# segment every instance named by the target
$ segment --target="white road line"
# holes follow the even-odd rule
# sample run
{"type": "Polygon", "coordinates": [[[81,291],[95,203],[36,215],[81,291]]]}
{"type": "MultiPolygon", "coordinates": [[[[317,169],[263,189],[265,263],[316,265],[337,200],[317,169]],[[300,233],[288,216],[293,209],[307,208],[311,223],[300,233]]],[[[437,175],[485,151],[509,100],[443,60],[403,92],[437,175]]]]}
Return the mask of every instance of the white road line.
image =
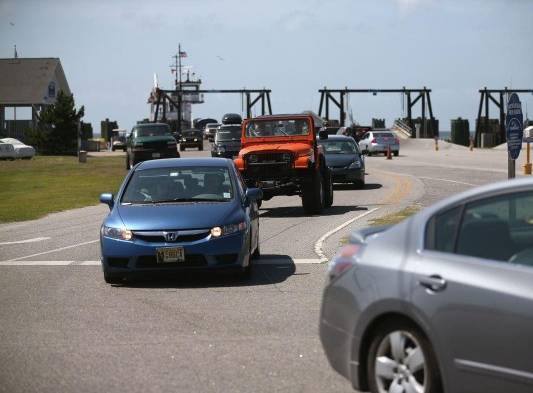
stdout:
{"type": "Polygon", "coordinates": [[[99,260],[96,260],[92,261],[83,261],[79,263],[75,263],[78,265],[87,266],[99,266],[101,265],[101,261],[99,260]]]}
{"type": "Polygon", "coordinates": [[[55,252],[73,248],[89,244],[92,244],[97,242],[100,240],[96,239],[98,240],[94,240],[75,244],[55,249],[42,252],[17,258],[11,259],[8,261],[18,261],[24,259],[33,257],[47,254],[55,252]]]}
{"type": "Polygon", "coordinates": [[[475,186],[480,186],[479,184],[475,184],[464,182],[454,180],[437,178],[427,177],[419,176],[415,176],[420,179],[424,179],[431,180],[448,182],[466,185],[468,186],[472,186],[477,187],[475,186]]]}
{"type": "MultiPolygon", "coordinates": [[[[101,266],[101,260],[77,261],[39,261],[31,260],[27,261],[17,260],[10,260],[8,261],[0,261],[0,266],[101,266]]],[[[320,264],[322,260],[314,258],[298,258],[294,259],[289,257],[283,258],[262,258],[255,262],[258,265],[282,265],[294,263],[295,264],[320,264]]]]}
{"type": "Polygon", "coordinates": [[[315,253],[319,258],[320,262],[327,262],[328,259],[323,250],[323,243],[332,235],[361,218],[370,214],[379,209],[374,207],[373,209],[369,210],[345,222],[339,226],[328,232],[318,239],[318,240],[315,244],[314,249],[315,253]]]}
{"type": "Polygon", "coordinates": [[[32,260],[28,261],[17,261],[14,260],[10,261],[0,261],[0,266],[63,266],[70,265],[74,262],[72,261],[36,261],[32,260]]]}
{"type": "Polygon", "coordinates": [[[29,239],[24,240],[8,242],[0,242],[0,246],[5,245],[9,245],[24,244],[29,243],[38,242],[51,239],[49,238],[51,237],[39,237],[35,238],[29,239]]]}

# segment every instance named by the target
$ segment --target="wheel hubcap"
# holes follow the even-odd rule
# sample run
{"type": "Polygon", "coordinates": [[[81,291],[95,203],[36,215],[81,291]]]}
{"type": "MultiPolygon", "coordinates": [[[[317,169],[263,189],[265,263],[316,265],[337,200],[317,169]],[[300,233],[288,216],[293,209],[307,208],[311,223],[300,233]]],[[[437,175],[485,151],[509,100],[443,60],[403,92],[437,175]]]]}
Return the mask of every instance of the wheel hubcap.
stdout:
{"type": "Polygon", "coordinates": [[[395,331],[388,334],[380,343],[376,354],[375,365],[375,378],[379,393],[426,393],[427,385],[426,381],[427,371],[427,366],[425,357],[420,344],[414,336],[408,332],[404,331],[395,331]]]}

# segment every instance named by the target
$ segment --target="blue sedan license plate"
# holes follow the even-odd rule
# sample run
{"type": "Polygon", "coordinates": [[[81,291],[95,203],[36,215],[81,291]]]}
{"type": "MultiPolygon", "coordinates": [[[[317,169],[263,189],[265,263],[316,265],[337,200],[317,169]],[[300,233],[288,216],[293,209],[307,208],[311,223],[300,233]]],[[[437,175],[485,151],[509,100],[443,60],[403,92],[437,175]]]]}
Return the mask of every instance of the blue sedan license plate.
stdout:
{"type": "Polygon", "coordinates": [[[184,251],[183,247],[168,247],[164,248],[160,248],[156,249],[157,259],[157,263],[169,263],[182,262],[185,260],[184,251]]]}

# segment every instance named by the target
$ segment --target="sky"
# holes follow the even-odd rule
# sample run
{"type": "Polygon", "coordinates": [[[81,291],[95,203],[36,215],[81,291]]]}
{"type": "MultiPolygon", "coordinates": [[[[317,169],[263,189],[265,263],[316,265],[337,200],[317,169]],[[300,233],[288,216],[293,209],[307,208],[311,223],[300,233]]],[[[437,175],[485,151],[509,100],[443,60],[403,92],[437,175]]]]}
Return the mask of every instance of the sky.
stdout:
{"type": "MultiPolygon", "coordinates": [[[[450,119],[461,116],[471,121],[471,130],[478,109],[480,88],[533,88],[533,0],[192,0],[145,1],[129,0],[46,0],[0,0],[0,58],[13,57],[13,45],[17,45],[19,57],[59,57],[77,105],[85,105],[85,122],[91,122],[97,134],[103,119],[117,120],[121,128],[131,128],[137,120],[148,117],[149,107],[146,102],[156,73],[162,88],[173,88],[173,78],[169,67],[180,43],[189,56],[184,60],[202,80],[205,89],[272,88],[272,106],[275,113],[299,112],[305,110],[318,111],[320,88],[421,88],[425,86],[432,89],[431,97],[434,114],[440,121],[440,130],[450,130],[450,119]]],[[[348,102],[354,117],[360,124],[369,124],[372,118],[385,118],[388,125],[406,113],[400,94],[357,95],[351,94],[348,102]]],[[[193,117],[219,117],[228,112],[242,112],[240,95],[208,95],[204,104],[193,106],[193,117]]],[[[521,95],[523,107],[533,113],[533,95],[521,95]]],[[[413,114],[418,117],[421,109],[417,105],[413,114]]],[[[491,110],[492,117],[498,117],[495,106],[491,110]]]]}

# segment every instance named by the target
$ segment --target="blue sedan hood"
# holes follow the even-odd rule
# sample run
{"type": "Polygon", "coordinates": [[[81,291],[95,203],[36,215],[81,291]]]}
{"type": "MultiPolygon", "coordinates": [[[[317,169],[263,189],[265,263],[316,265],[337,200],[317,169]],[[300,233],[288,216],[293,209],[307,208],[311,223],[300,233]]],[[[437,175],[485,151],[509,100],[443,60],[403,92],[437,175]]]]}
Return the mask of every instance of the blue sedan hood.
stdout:
{"type": "Polygon", "coordinates": [[[230,202],[212,203],[181,203],[146,205],[121,205],[117,206],[117,210],[126,228],[130,230],[174,230],[197,229],[205,229],[238,221],[239,217],[240,205],[235,201],[230,202]]]}
{"type": "Polygon", "coordinates": [[[352,154],[326,154],[326,161],[328,166],[331,167],[345,167],[349,165],[356,160],[357,156],[358,155],[352,154]]]}

